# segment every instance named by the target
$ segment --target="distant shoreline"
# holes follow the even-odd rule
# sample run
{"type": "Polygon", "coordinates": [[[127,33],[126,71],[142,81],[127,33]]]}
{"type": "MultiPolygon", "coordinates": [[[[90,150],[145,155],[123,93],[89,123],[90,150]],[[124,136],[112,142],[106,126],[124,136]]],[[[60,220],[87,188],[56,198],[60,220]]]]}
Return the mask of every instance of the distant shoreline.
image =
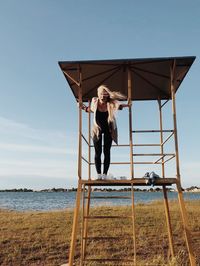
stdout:
{"type": "MultiPolygon", "coordinates": [[[[58,209],[74,208],[76,201],[76,191],[70,192],[29,192],[31,193],[23,192],[0,192],[0,208],[21,211],[32,211],[30,210],[39,211],[46,211],[58,209]]],[[[94,206],[129,206],[131,203],[131,191],[107,191],[94,191],[91,196],[92,200],[91,203],[91,207],[94,206]],[[118,199],[114,198],[119,195],[118,199]],[[122,197],[126,195],[128,197],[122,197]]],[[[135,204],[146,203],[150,203],[148,202],[163,200],[163,191],[134,191],[134,200],[135,204]]],[[[200,200],[200,193],[183,192],[184,200],[200,200]]],[[[178,193],[173,191],[168,191],[168,200],[177,200],[178,193]]],[[[85,195],[88,193],[86,191],[85,195]]]]}
{"type": "MultiPolygon", "coordinates": [[[[72,188],[68,189],[62,188],[54,188],[48,189],[36,190],[24,188],[18,188],[20,189],[13,188],[15,189],[6,189],[0,190],[0,192],[37,192],[35,193],[41,192],[50,192],[48,193],[57,192],[76,192],[77,190],[77,188],[72,188]]],[[[94,188],[93,191],[98,192],[112,192],[116,191],[121,192],[126,192],[131,191],[131,188],[116,189],[106,188],[100,189],[102,188],[94,188]]],[[[142,189],[136,188],[134,188],[134,191],[137,192],[162,192],[163,190],[162,188],[156,187],[151,187],[142,189]]],[[[185,192],[200,193],[200,187],[194,186],[187,188],[182,188],[182,191],[185,192]]],[[[175,189],[171,188],[167,188],[168,192],[177,192],[175,189]]]]}

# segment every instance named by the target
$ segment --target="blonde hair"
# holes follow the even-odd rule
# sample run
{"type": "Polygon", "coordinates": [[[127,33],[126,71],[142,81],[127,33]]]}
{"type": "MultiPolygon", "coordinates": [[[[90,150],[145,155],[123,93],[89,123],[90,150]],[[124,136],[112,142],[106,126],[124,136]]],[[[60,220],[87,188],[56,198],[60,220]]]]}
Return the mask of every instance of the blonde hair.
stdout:
{"type": "Polygon", "coordinates": [[[103,85],[102,85],[98,87],[97,92],[98,96],[99,96],[101,92],[105,90],[109,95],[111,100],[115,101],[118,100],[122,100],[126,99],[126,96],[117,91],[111,91],[107,86],[103,85]]]}
{"type": "MultiPolygon", "coordinates": [[[[115,117],[115,113],[118,109],[120,104],[119,104],[118,100],[125,100],[126,98],[126,96],[117,91],[111,91],[107,86],[103,85],[102,85],[98,87],[97,92],[98,97],[104,91],[105,91],[109,94],[109,98],[110,98],[107,103],[108,117],[108,123],[110,123],[114,122],[115,117]]],[[[100,129],[98,125],[94,130],[96,135],[98,136],[99,135],[99,131],[100,129]]]]}

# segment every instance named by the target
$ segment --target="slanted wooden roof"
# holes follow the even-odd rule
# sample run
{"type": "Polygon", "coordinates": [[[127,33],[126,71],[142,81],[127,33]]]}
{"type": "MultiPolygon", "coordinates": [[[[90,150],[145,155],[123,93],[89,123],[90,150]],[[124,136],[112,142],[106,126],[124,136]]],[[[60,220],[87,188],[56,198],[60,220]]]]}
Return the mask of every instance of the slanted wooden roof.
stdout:
{"type": "Polygon", "coordinates": [[[107,86],[112,90],[119,91],[125,95],[128,95],[127,91],[128,67],[131,71],[132,85],[132,100],[156,100],[159,98],[162,100],[171,98],[170,87],[170,68],[175,61],[174,82],[175,90],[176,92],[195,59],[194,55],[186,57],[151,58],[137,59],[126,59],[104,60],[76,61],[69,61],[59,62],[59,65],[76,99],[78,99],[79,85],[78,87],[79,77],[79,71],[81,68],[82,78],[82,94],[84,102],[97,95],[97,87],[103,84],[107,86]]]}

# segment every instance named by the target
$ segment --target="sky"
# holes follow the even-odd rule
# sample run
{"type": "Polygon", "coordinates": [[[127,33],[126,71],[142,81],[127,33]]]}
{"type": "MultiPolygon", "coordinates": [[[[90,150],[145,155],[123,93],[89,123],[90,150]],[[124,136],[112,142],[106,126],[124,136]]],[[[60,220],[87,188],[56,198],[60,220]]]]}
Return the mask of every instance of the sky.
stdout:
{"type": "MultiPolygon", "coordinates": [[[[200,1],[175,0],[163,1],[158,0],[146,1],[127,0],[123,1],[115,0],[62,0],[58,1],[52,0],[35,1],[19,0],[0,0],[0,136],[0,189],[17,188],[25,188],[39,189],[57,187],[77,187],[77,153],[78,119],[77,106],[72,93],[58,65],[58,61],[108,59],[134,58],[170,57],[177,56],[193,56],[197,57],[176,95],[178,132],[181,174],[183,187],[188,187],[194,185],[200,186],[200,174],[199,137],[200,125],[198,117],[200,113],[199,97],[200,69],[199,57],[200,53],[200,1]]],[[[140,129],[158,126],[155,122],[156,111],[151,103],[141,106],[137,103],[133,111],[134,125],[140,129]]],[[[117,115],[120,138],[122,142],[127,139],[127,110],[123,110],[117,115]]],[[[110,170],[113,175],[126,175],[130,172],[127,166],[115,168],[111,166],[110,170]]],[[[128,152],[126,150],[119,152],[112,148],[112,160],[124,160],[128,152]]],[[[149,166],[138,170],[139,176],[153,169],[149,166]]],[[[169,176],[174,174],[174,166],[172,162],[169,166],[169,176]]],[[[171,123],[166,111],[166,126],[171,123]]],[[[87,174],[87,169],[84,164],[83,172],[87,174]]]]}

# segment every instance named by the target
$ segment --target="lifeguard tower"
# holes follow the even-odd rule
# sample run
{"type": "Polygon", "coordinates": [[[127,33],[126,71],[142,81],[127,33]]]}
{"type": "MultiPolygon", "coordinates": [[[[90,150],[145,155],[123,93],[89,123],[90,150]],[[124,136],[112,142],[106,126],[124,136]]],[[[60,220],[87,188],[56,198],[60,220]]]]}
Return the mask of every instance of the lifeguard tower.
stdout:
{"type": "MultiPolygon", "coordinates": [[[[88,116],[88,134],[84,135],[82,129],[82,109],[79,107],[79,115],[78,154],[78,183],[71,241],[69,261],[69,265],[73,266],[77,235],[78,220],[82,202],[82,208],[81,253],[80,265],[86,265],[91,261],[98,261],[95,263],[104,263],[113,261],[114,265],[122,265],[124,260],[121,260],[121,264],[114,259],[105,258],[103,259],[87,259],[86,252],[87,241],[89,241],[88,230],[88,223],[90,219],[103,219],[107,217],[103,216],[92,216],[90,212],[91,192],[93,187],[101,186],[126,186],[131,188],[131,214],[133,230],[133,259],[128,261],[133,265],[137,265],[137,246],[135,225],[136,213],[135,215],[134,187],[143,186],[147,186],[147,178],[135,175],[135,166],[139,164],[158,165],[161,167],[161,178],[156,179],[155,186],[161,187],[163,192],[165,214],[166,218],[166,224],[168,235],[169,248],[171,256],[175,257],[172,229],[167,191],[167,187],[172,185],[176,186],[186,244],[190,263],[192,266],[196,265],[195,258],[192,248],[191,239],[181,185],[181,177],[179,163],[179,157],[176,112],[176,93],[181,83],[195,59],[195,57],[171,57],[167,58],[135,59],[106,60],[84,61],[73,61],[59,62],[60,67],[77,101],[77,102],[90,104],[91,99],[96,96],[97,87],[104,83],[112,90],[116,90],[127,96],[127,100],[130,104],[128,112],[129,118],[129,144],[120,144],[115,148],[125,147],[129,147],[130,153],[128,162],[111,162],[111,164],[123,164],[130,168],[130,175],[128,179],[116,180],[95,180],[95,177],[91,176],[91,168],[94,163],[91,157],[91,150],[93,147],[91,140],[91,113],[83,114],[88,116]],[[159,117],[159,129],[138,130],[138,129],[133,130],[132,117],[132,111],[135,101],[152,101],[158,105],[159,117]],[[147,143],[143,144],[134,142],[134,134],[159,134],[160,143],[147,143]],[[164,107],[171,102],[173,128],[163,128],[163,117],[162,112],[164,107]],[[135,153],[134,149],[141,146],[144,147],[159,147],[160,153],[135,153]],[[166,176],[167,161],[175,160],[176,176],[166,176]],[[168,141],[173,139],[174,153],[165,153],[165,147],[168,141]],[[86,159],[82,153],[82,145],[84,141],[88,148],[88,156],[86,159]],[[88,176],[82,176],[82,162],[86,163],[88,168],[88,176]],[[151,161],[146,160],[138,161],[134,159],[139,157],[148,158],[148,156],[156,156],[156,160],[151,161]],[[85,190],[87,187],[87,196],[85,196],[85,190]]],[[[123,218],[115,216],[106,218],[123,218]]]]}

